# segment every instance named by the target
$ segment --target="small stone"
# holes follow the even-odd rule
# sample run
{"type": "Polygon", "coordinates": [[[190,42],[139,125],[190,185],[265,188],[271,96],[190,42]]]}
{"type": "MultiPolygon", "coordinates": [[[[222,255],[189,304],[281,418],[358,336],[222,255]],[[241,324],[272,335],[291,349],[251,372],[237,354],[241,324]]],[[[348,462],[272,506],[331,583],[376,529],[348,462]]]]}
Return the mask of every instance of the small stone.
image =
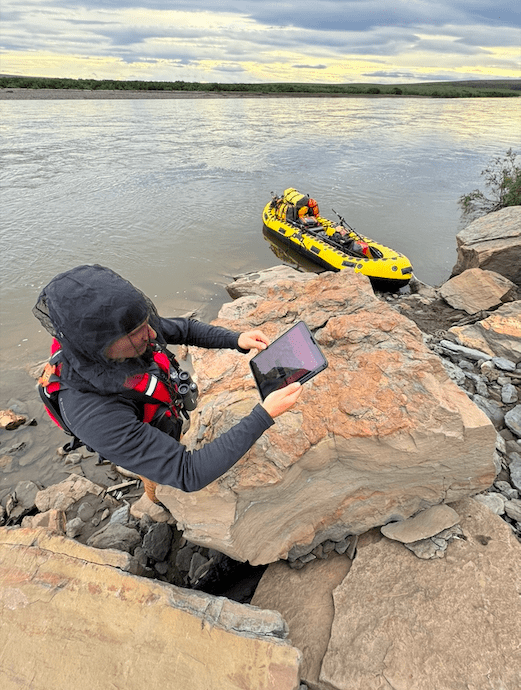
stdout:
{"type": "Polygon", "coordinates": [[[79,464],[83,458],[80,452],[72,452],[67,454],[66,455],[65,465],[72,465],[79,464]]]}
{"type": "Polygon", "coordinates": [[[517,499],[510,499],[505,504],[505,512],[509,517],[517,522],[521,522],[521,500],[517,499]]]}
{"type": "Polygon", "coordinates": [[[507,498],[507,500],[515,499],[519,498],[519,492],[508,483],[509,482],[499,480],[493,483],[501,493],[501,494],[507,498]]]}
{"type": "Polygon", "coordinates": [[[189,570],[188,576],[191,581],[194,581],[196,571],[203,565],[205,565],[208,561],[208,559],[198,552],[195,552],[192,557],[189,570]]]}
{"type": "Polygon", "coordinates": [[[512,485],[518,490],[521,491],[521,457],[518,453],[513,453],[508,458],[512,458],[509,467],[510,477],[512,485]]]}
{"type": "Polygon", "coordinates": [[[507,451],[505,439],[498,433],[496,435],[496,450],[505,455],[507,451]]]}
{"type": "Polygon", "coordinates": [[[102,549],[116,549],[128,552],[130,553],[141,542],[141,538],[137,530],[128,527],[117,523],[109,524],[93,534],[87,541],[87,545],[102,549]]]}
{"type": "Polygon", "coordinates": [[[67,522],[65,532],[67,537],[71,538],[75,538],[80,534],[82,530],[86,523],[80,518],[76,517],[67,522]]]}
{"type": "Polygon", "coordinates": [[[138,563],[144,567],[148,566],[148,558],[144,550],[141,546],[137,546],[134,551],[134,557],[138,562],[138,563]]]}
{"type": "Polygon", "coordinates": [[[405,543],[404,546],[413,552],[417,557],[422,559],[443,558],[445,554],[446,546],[446,541],[445,544],[445,548],[440,548],[434,543],[432,539],[429,538],[410,543],[405,543]]]}
{"type": "Polygon", "coordinates": [[[518,401],[518,395],[517,390],[515,386],[509,383],[503,386],[501,390],[501,400],[506,404],[512,404],[518,401]]]}
{"type": "Polygon", "coordinates": [[[85,522],[87,522],[94,516],[96,511],[94,507],[88,502],[84,502],[77,508],[77,516],[85,522]]]}
{"type": "Polygon", "coordinates": [[[112,514],[110,519],[110,523],[128,524],[130,515],[130,504],[125,504],[119,508],[112,514]]]}
{"type": "Polygon", "coordinates": [[[348,548],[350,544],[350,537],[347,537],[341,541],[336,543],[335,547],[335,551],[340,554],[344,554],[345,552],[348,548]]]}
{"type": "Polygon", "coordinates": [[[164,560],[170,549],[172,541],[172,532],[170,526],[166,523],[156,523],[152,525],[143,540],[143,548],[148,557],[158,562],[160,562],[164,560]]]}
{"type": "Polygon", "coordinates": [[[66,524],[66,517],[64,512],[59,510],[51,509],[43,513],[38,513],[37,515],[25,517],[22,522],[22,527],[26,526],[34,529],[40,527],[44,527],[53,532],[60,534],[65,534],[66,524]]]}
{"type": "Polygon", "coordinates": [[[455,352],[463,355],[469,359],[474,360],[484,360],[484,361],[492,359],[492,357],[485,353],[479,350],[474,349],[459,345],[448,340],[441,340],[440,345],[444,348],[452,352],[455,352]]]}
{"type": "Polygon", "coordinates": [[[489,395],[488,388],[484,381],[480,379],[478,379],[475,383],[476,389],[476,393],[481,396],[486,398],[490,396],[489,395]]]}
{"type": "Polygon", "coordinates": [[[496,473],[496,477],[501,472],[502,466],[502,459],[500,454],[496,451],[494,451],[493,456],[493,460],[495,468],[496,473]]]}
{"type": "Polygon", "coordinates": [[[154,569],[161,575],[166,575],[169,566],[168,562],[164,561],[153,564],[154,565],[154,569]]]}
{"type": "MultiPolygon", "coordinates": [[[[146,534],[154,523],[153,519],[149,514],[145,513],[140,517],[139,522],[139,529],[141,533],[146,534]]],[[[132,515],[132,509],[131,512],[132,515]]]]}
{"type": "Polygon", "coordinates": [[[517,405],[505,414],[504,420],[506,425],[515,436],[521,437],[521,405],[517,405]]]}
{"type": "Polygon", "coordinates": [[[503,357],[492,357],[492,361],[497,368],[504,371],[515,371],[516,367],[515,363],[503,357]]]}
{"type": "Polygon", "coordinates": [[[490,419],[496,428],[500,428],[505,421],[505,415],[498,405],[490,400],[479,395],[472,395],[471,397],[473,401],[490,419]]]}
{"type": "Polygon", "coordinates": [[[76,474],[71,474],[68,479],[41,491],[36,495],[35,502],[38,509],[42,512],[51,509],[67,510],[72,505],[90,493],[99,496],[104,489],[100,486],[95,484],[89,480],[76,474]]]}
{"type": "Polygon", "coordinates": [[[0,428],[8,430],[15,430],[20,426],[26,423],[27,417],[16,413],[10,409],[5,410],[0,410],[0,428]]]}
{"type": "Polygon", "coordinates": [[[327,558],[327,554],[324,551],[323,545],[319,544],[318,546],[313,549],[311,553],[315,555],[318,559],[323,559],[327,558]]]}
{"type": "Polygon", "coordinates": [[[457,365],[447,359],[442,359],[441,361],[449,376],[458,386],[462,386],[465,382],[466,378],[465,372],[457,365]]]}
{"type": "Polygon", "coordinates": [[[499,515],[503,515],[505,512],[505,499],[501,494],[497,493],[489,493],[485,494],[479,494],[474,496],[473,498],[489,508],[494,514],[499,515]]]}
{"type": "Polygon", "coordinates": [[[176,556],[175,564],[178,569],[183,572],[188,572],[190,568],[190,564],[193,554],[193,545],[187,544],[179,550],[176,556]]]}
{"type": "Polygon", "coordinates": [[[25,508],[31,511],[35,506],[35,498],[40,489],[33,481],[20,481],[15,488],[16,501],[25,508]]]}
{"type": "Polygon", "coordinates": [[[328,554],[335,549],[336,543],[330,540],[327,540],[327,541],[323,543],[323,550],[325,554],[328,554]]]}
{"type": "Polygon", "coordinates": [[[431,539],[433,543],[437,546],[439,550],[444,551],[447,549],[448,543],[446,540],[440,537],[432,537],[431,539]]]}

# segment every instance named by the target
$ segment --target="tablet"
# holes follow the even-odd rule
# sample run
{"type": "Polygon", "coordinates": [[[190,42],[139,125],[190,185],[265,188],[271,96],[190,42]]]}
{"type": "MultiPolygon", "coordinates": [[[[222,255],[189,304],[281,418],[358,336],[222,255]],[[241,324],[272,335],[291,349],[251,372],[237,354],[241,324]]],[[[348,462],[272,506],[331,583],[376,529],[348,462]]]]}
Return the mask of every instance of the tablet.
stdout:
{"type": "Polygon", "coordinates": [[[250,360],[250,368],[263,401],[270,392],[284,387],[296,381],[303,383],[309,380],[327,367],[327,361],[306,324],[300,321],[269,345],[266,349],[261,351],[250,360]]]}

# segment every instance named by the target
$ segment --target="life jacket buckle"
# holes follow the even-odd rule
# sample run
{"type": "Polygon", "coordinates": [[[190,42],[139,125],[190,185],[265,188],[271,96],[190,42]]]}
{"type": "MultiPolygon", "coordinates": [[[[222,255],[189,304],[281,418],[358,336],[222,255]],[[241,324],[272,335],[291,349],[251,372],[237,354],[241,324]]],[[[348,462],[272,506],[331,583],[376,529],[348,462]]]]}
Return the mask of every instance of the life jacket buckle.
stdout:
{"type": "Polygon", "coordinates": [[[49,385],[51,377],[56,374],[56,365],[53,365],[47,362],[42,373],[42,374],[38,380],[38,384],[45,388],[49,385]]]}

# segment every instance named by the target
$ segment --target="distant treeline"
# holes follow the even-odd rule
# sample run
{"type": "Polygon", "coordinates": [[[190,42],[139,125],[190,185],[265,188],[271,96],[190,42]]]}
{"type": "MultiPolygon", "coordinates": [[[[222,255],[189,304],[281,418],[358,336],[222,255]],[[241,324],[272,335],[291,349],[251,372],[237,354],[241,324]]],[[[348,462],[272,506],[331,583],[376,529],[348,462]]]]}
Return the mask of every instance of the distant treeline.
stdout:
{"type": "Polygon", "coordinates": [[[386,85],[372,84],[269,83],[259,84],[240,83],[236,84],[187,82],[181,81],[168,82],[162,81],[132,81],[28,77],[0,76],[0,88],[53,89],[108,90],[145,91],[195,91],[224,93],[229,92],[264,94],[333,94],[346,95],[353,94],[411,96],[421,96],[437,98],[513,97],[521,96],[521,80],[481,80],[461,82],[437,82],[414,84],[386,85]]]}

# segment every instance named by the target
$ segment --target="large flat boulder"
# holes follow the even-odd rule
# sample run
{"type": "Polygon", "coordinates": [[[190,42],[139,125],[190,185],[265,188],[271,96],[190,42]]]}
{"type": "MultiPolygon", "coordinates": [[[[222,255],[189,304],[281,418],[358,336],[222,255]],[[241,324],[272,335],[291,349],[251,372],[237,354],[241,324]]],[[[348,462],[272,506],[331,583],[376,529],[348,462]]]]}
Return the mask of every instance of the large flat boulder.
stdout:
{"type": "Polygon", "coordinates": [[[299,690],[301,653],[287,639],[287,626],[280,614],[133,575],[126,572],[130,554],[94,549],[43,530],[0,528],[0,635],[1,639],[0,686],[5,690],[53,690],[121,688],[136,690],[147,688],[167,688],[173,690],[299,690]]]}
{"type": "Polygon", "coordinates": [[[479,350],[490,356],[500,356],[516,363],[521,361],[521,301],[517,301],[505,304],[500,307],[487,318],[467,326],[455,326],[449,329],[463,346],[479,350]]]}
{"type": "Polygon", "coordinates": [[[506,523],[478,501],[467,499],[451,505],[460,516],[463,538],[451,543],[445,557],[427,561],[419,559],[398,542],[385,539],[366,545],[361,544],[348,575],[333,593],[335,614],[329,644],[321,666],[318,688],[330,690],[380,690],[386,688],[401,688],[408,690],[504,688],[510,690],[521,687],[521,660],[519,622],[521,618],[521,546],[506,523]]]}
{"type": "Polygon", "coordinates": [[[510,296],[517,296],[517,289],[516,285],[503,276],[490,270],[486,271],[478,268],[471,268],[450,279],[439,288],[439,294],[454,308],[471,314],[497,307],[502,303],[510,301],[510,296]]]}
{"type": "Polygon", "coordinates": [[[456,275],[470,268],[480,268],[499,273],[509,279],[517,285],[521,287],[521,206],[511,206],[479,218],[471,223],[457,235],[458,255],[457,262],[451,274],[456,275]]]}
{"type": "MultiPolygon", "coordinates": [[[[253,291],[223,307],[216,323],[241,331],[260,327],[273,339],[301,319],[309,325],[329,362],[329,368],[307,384],[297,405],[281,417],[231,470],[200,492],[188,494],[170,487],[158,487],[157,496],[169,508],[189,541],[212,547],[236,559],[261,564],[303,556],[325,540],[339,541],[349,534],[358,534],[391,521],[404,519],[432,505],[455,500],[488,488],[496,475],[493,461],[496,433],[488,419],[450,379],[439,358],[428,350],[416,325],[376,297],[367,278],[342,272],[308,276],[296,282],[289,277],[272,281],[268,289],[259,277],[260,298],[253,291]]],[[[246,358],[229,351],[218,352],[192,348],[192,356],[202,397],[185,440],[194,449],[220,435],[259,402],[246,358]]]]}

